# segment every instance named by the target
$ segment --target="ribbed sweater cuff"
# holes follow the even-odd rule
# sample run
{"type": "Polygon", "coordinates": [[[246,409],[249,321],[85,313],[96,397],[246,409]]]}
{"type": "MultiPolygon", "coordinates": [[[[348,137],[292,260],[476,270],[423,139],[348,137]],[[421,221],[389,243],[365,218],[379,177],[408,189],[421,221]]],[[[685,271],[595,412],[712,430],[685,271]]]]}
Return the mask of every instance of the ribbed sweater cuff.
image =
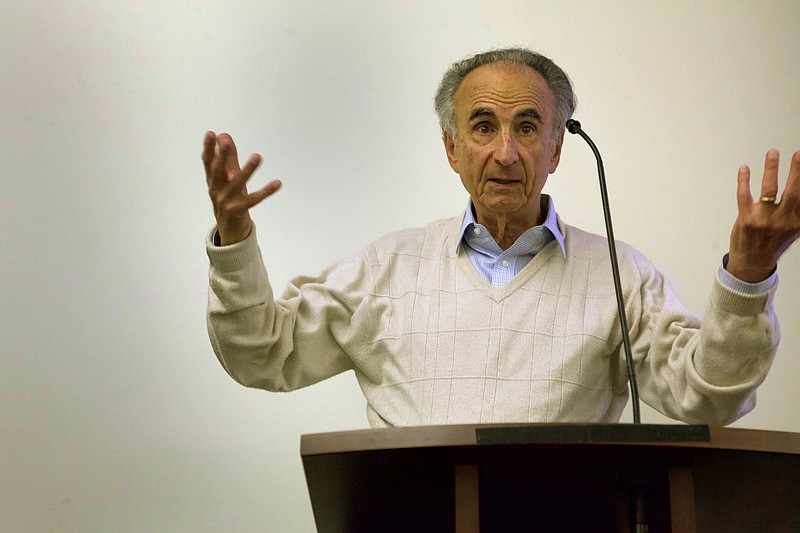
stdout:
{"type": "Polygon", "coordinates": [[[717,275],[710,297],[710,302],[713,306],[735,315],[742,316],[750,316],[759,314],[764,312],[767,307],[772,304],[773,298],[778,285],[778,280],[772,285],[768,291],[754,295],[745,294],[734,290],[723,285],[717,275]]]}
{"type": "Polygon", "coordinates": [[[206,238],[206,250],[211,266],[215,269],[221,272],[232,272],[243,269],[248,263],[259,260],[259,253],[256,236],[256,229],[254,224],[251,231],[246,239],[235,244],[224,246],[218,246],[214,244],[214,236],[217,230],[216,226],[209,231],[206,238]]]}

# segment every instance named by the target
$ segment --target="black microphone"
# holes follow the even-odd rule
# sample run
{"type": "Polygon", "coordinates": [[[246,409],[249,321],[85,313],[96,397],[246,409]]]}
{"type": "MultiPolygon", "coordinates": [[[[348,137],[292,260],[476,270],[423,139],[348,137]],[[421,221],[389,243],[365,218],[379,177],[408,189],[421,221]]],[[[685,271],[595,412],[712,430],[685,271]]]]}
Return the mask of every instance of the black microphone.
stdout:
{"type": "Polygon", "coordinates": [[[600,154],[595,144],[581,128],[580,122],[570,118],[566,123],[566,129],[572,134],[578,134],[587,142],[593,152],[597,162],[599,181],[607,236],[619,316],[626,359],[633,411],[634,424],[640,424],[641,422],[639,394],[635,371],[622,291],[616,250],[607,189],[603,164],[600,154]]]}

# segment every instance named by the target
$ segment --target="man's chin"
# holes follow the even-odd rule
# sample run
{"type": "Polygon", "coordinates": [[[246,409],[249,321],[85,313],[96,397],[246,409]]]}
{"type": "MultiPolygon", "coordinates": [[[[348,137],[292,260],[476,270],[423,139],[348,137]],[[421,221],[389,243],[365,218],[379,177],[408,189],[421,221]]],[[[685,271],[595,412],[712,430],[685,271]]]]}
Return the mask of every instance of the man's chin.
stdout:
{"type": "Polygon", "coordinates": [[[483,199],[483,202],[486,207],[493,212],[497,213],[510,214],[524,208],[528,202],[526,198],[522,197],[518,194],[493,194],[483,199]]]}

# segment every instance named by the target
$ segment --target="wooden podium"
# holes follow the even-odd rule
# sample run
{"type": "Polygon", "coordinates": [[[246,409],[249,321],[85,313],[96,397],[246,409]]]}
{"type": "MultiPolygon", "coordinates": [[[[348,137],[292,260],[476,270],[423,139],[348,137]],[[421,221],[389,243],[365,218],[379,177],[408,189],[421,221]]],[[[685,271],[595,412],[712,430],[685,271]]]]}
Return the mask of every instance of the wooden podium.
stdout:
{"type": "Polygon", "coordinates": [[[701,426],[609,425],[530,425],[436,426],[364,430],[301,436],[301,453],[318,532],[454,532],[458,533],[535,531],[554,532],[621,532],[633,531],[662,532],[800,532],[800,434],[701,426]]]}

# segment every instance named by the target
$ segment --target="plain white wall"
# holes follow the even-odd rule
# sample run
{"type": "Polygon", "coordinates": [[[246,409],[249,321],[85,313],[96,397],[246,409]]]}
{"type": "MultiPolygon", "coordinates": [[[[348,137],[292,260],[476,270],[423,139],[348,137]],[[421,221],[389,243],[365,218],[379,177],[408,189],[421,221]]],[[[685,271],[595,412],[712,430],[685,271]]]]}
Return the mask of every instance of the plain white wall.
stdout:
{"type": "MultiPolygon", "coordinates": [[[[299,456],[300,434],[366,427],[364,404],[353,377],[348,374],[295,393],[280,395],[240,388],[220,368],[207,341],[204,316],[207,266],[202,239],[213,221],[199,157],[204,130],[231,131],[244,154],[259,150],[265,161],[254,183],[280,177],[285,189],[254,212],[269,272],[278,291],[292,274],[311,273],[389,231],[460,213],[467,198],[443,154],[431,102],[440,75],[451,61],[493,46],[526,45],[549,55],[571,74],[580,100],[576,116],[601,149],[606,163],[617,237],[636,245],[672,276],[687,304],[700,313],[736,213],[735,186],[737,166],[748,162],[759,179],[765,151],[780,148],[784,182],[790,153],[800,148],[800,3],[793,1],[636,2],[412,1],[130,1],[14,2],[0,1],[0,159],[2,163],[0,296],[0,528],[4,531],[261,531],[306,532],[314,528],[299,456]]],[[[785,336],[771,375],[759,391],[759,406],[736,426],[800,432],[799,343],[800,245],[781,262],[778,307],[785,336]]],[[[603,232],[593,155],[578,137],[567,138],[560,168],[547,187],[567,222],[603,232]]],[[[647,409],[645,421],[665,421],[647,409]]]]}

